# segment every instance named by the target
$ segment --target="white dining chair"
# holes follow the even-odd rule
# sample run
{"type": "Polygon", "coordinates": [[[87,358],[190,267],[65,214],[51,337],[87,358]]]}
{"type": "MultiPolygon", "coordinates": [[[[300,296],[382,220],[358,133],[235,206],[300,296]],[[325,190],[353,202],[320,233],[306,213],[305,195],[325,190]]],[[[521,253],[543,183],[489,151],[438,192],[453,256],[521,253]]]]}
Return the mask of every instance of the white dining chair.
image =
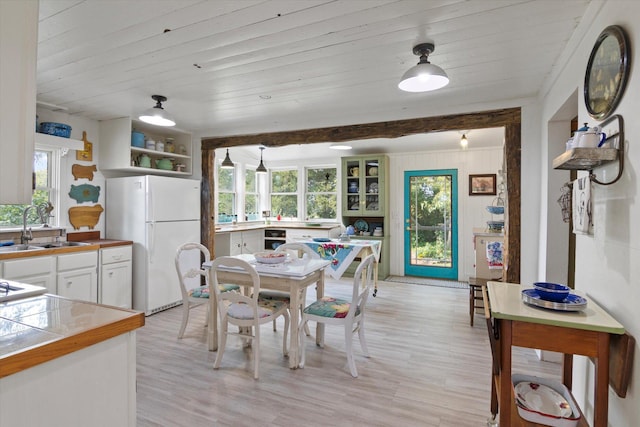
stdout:
{"type": "MultiPolygon", "coordinates": [[[[206,247],[198,243],[192,242],[188,242],[178,247],[175,258],[175,265],[179,280],[179,284],[183,303],[182,305],[183,313],[181,325],[178,334],[178,339],[182,339],[188,322],[190,310],[194,308],[208,303],[210,295],[210,290],[208,270],[203,269],[202,263],[210,261],[210,252],[206,247]],[[196,251],[197,256],[190,256],[196,251]],[[204,278],[204,284],[202,284],[204,278]]],[[[221,292],[235,291],[239,290],[239,286],[232,284],[221,284],[221,292]]],[[[210,315],[209,304],[206,307],[206,319],[205,326],[207,326],[210,315]]]]}
{"type": "Polygon", "coordinates": [[[351,300],[325,296],[309,305],[303,309],[300,331],[300,340],[301,354],[299,367],[304,368],[306,353],[305,349],[303,331],[308,321],[314,321],[326,324],[336,324],[344,326],[346,352],[349,369],[353,378],[358,376],[353,354],[353,334],[357,332],[362,350],[365,356],[370,357],[366,343],[364,324],[367,299],[373,284],[373,271],[376,257],[372,254],[363,259],[357,268],[353,279],[351,300]]]}
{"type": "MultiPolygon", "coordinates": [[[[321,257],[309,246],[303,243],[292,242],[290,243],[284,243],[276,248],[275,252],[286,252],[290,255],[298,259],[305,259],[305,254],[308,259],[321,257]]],[[[262,290],[260,297],[267,299],[275,299],[283,301],[290,305],[290,295],[288,292],[271,290],[262,290]]],[[[306,287],[303,287],[300,292],[299,300],[300,302],[300,312],[302,316],[302,310],[306,304],[306,287]]],[[[310,331],[308,325],[305,325],[305,334],[310,337],[310,331]]],[[[277,331],[275,319],[273,325],[273,330],[277,331]]]]}
{"type": "Polygon", "coordinates": [[[225,256],[214,259],[210,269],[211,283],[214,290],[220,315],[220,332],[218,336],[218,349],[213,369],[219,369],[224,352],[228,335],[235,335],[251,341],[254,365],[254,378],[259,379],[260,343],[260,325],[270,322],[280,316],[285,318],[285,326],[283,340],[283,355],[288,356],[287,343],[287,336],[289,328],[289,319],[288,306],[285,301],[270,299],[264,299],[260,297],[260,278],[254,267],[246,261],[234,257],[225,256]],[[221,292],[219,288],[218,271],[221,266],[244,271],[250,278],[253,285],[249,295],[233,292],[221,292]],[[228,327],[229,323],[239,327],[239,332],[231,332],[228,327]]]}

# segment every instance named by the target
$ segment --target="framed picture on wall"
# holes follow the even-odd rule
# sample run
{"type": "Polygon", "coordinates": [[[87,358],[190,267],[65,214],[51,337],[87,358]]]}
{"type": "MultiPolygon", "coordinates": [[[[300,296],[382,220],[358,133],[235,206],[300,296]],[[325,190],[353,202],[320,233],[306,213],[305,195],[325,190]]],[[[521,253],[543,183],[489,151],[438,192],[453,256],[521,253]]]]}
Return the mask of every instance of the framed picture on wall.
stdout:
{"type": "Polygon", "coordinates": [[[496,195],[496,174],[469,174],[469,196],[484,195],[496,195]]]}

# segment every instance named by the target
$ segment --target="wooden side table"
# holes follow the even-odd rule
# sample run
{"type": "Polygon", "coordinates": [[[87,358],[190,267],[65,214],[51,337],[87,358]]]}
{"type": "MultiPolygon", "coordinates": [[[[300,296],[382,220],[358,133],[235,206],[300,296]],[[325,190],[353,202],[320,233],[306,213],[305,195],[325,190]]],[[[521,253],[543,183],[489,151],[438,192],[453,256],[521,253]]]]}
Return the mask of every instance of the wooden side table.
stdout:
{"type": "MultiPolygon", "coordinates": [[[[573,353],[594,358],[595,368],[594,393],[594,427],[606,427],[608,423],[609,344],[611,334],[625,334],[625,328],[593,301],[588,298],[587,309],[579,313],[553,311],[528,306],[521,301],[522,285],[509,283],[487,282],[491,315],[499,332],[499,338],[494,342],[498,356],[499,369],[494,369],[494,384],[492,384],[492,404],[497,399],[501,426],[535,425],[522,420],[514,409],[512,386],[512,346],[518,346],[559,352],[563,353],[563,383],[570,391],[572,384],[572,371],[573,353]]],[[[582,415],[579,426],[589,426],[582,415]]],[[[492,406],[492,412],[496,409],[492,406]]]]}

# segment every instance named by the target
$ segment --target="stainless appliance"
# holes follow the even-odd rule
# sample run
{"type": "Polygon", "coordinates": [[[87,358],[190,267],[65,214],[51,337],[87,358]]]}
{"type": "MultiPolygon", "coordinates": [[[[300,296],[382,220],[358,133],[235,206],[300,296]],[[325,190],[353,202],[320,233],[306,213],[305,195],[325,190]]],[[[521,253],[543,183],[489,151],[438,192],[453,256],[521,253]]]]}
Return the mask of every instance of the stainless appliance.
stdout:
{"type": "MultiPolygon", "coordinates": [[[[111,178],[106,180],[106,238],[133,240],[133,309],[143,311],[148,315],[178,305],[182,300],[174,261],[177,248],[184,242],[200,242],[200,181],[160,176],[146,175],[129,177],[111,178]]],[[[192,265],[199,265],[200,259],[184,260],[192,265]]]]}

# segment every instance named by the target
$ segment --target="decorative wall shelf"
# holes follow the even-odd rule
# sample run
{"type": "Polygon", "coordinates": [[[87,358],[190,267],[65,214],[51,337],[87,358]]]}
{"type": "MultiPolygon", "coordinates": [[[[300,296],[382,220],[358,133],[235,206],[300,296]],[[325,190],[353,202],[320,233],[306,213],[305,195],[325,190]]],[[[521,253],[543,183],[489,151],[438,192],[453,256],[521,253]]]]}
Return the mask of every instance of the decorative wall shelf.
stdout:
{"type": "Polygon", "coordinates": [[[589,170],[591,181],[601,185],[610,185],[616,182],[621,178],[624,168],[624,124],[622,116],[618,115],[613,115],[599,125],[603,130],[608,125],[613,124],[613,128],[617,127],[614,131],[610,133],[605,142],[614,148],[586,148],[580,147],[571,149],[562,154],[554,159],[552,163],[554,169],[573,170],[589,170]],[[592,169],[618,161],[618,174],[612,181],[606,182],[599,181],[592,169]]]}

